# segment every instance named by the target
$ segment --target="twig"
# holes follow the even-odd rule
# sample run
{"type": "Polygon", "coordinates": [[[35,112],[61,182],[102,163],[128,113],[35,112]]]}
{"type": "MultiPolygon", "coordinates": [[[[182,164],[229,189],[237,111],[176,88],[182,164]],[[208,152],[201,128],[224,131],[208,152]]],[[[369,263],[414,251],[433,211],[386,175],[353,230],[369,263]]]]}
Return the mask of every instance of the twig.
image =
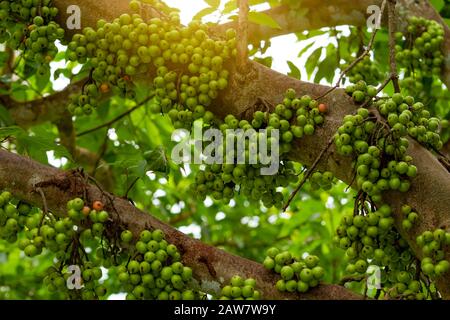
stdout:
{"type": "Polygon", "coordinates": [[[238,0],[239,10],[238,32],[237,55],[237,64],[238,70],[245,71],[247,66],[248,56],[248,19],[249,9],[248,0],[238,0]]]}
{"type": "Polygon", "coordinates": [[[87,175],[88,180],[93,182],[102,195],[102,197],[107,197],[105,198],[109,201],[110,205],[113,209],[118,219],[118,220],[122,221],[120,214],[115,206],[114,202],[114,198],[107,192],[103,189],[99,182],[93,177],[89,175],[87,175]]]}
{"type": "MultiPolygon", "coordinates": [[[[335,85],[328,90],[323,94],[316,98],[315,99],[315,100],[319,100],[325,97],[329,94],[335,90],[340,87],[341,82],[346,74],[357,64],[361,61],[369,54],[372,49],[378,30],[379,29],[375,29],[372,34],[371,38],[367,47],[362,54],[355,59],[349,66],[342,71],[335,85]]],[[[381,12],[381,16],[383,14],[387,0],[384,0],[382,4],[381,12]]],[[[381,17],[380,15],[380,19],[381,21],[381,17]]]]}
{"type": "Polygon", "coordinates": [[[11,73],[14,73],[16,69],[17,69],[20,64],[21,61],[23,57],[23,55],[19,55],[16,59],[16,60],[13,66],[12,65],[11,73]]]}
{"type": "Polygon", "coordinates": [[[178,224],[178,223],[186,220],[193,216],[193,212],[191,211],[187,211],[189,212],[185,212],[174,217],[169,220],[169,224],[172,225],[178,224]]]}
{"type": "Polygon", "coordinates": [[[79,137],[96,131],[106,127],[110,127],[111,125],[125,117],[140,108],[154,97],[155,93],[153,93],[143,101],[132,108],[123,113],[111,120],[105,123],[91,129],[89,129],[78,134],[77,133],[77,137],[79,137]]]}
{"type": "Polygon", "coordinates": [[[396,0],[388,0],[388,16],[389,38],[389,49],[390,71],[390,77],[393,82],[395,92],[398,93],[400,92],[399,79],[397,68],[396,57],[395,58],[396,53],[395,46],[395,30],[396,32],[395,10],[396,0]]]}
{"type": "Polygon", "coordinates": [[[137,177],[130,185],[127,189],[125,194],[124,197],[126,199],[128,199],[128,195],[131,190],[138,181],[139,181],[140,177],[137,177]]]}
{"type": "Polygon", "coordinates": [[[308,179],[314,171],[320,161],[326,152],[334,142],[334,137],[331,137],[326,146],[323,149],[315,160],[310,169],[306,171],[306,172],[302,180],[299,185],[290,196],[286,204],[283,209],[283,211],[286,211],[292,201],[308,179]]]}
{"type": "Polygon", "coordinates": [[[380,289],[376,289],[376,293],[374,297],[375,300],[379,300],[380,296],[381,296],[382,290],[380,289]]]}
{"type": "Polygon", "coordinates": [[[42,189],[42,188],[39,187],[35,190],[41,195],[43,202],[43,206],[44,214],[47,215],[48,213],[48,207],[45,195],[42,189]]]}
{"type": "Polygon", "coordinates": [[[42,0],[39,0],[37,8],[38,14],[40,16],[42,16],[42,0]]]}
{"type": "Polygon", "coordinates": [[[15,54],[14,49],[13,51],[10,47],[6,46],[5,49],[6,54],[7,52],[8,57],[3,70],[2,69],[2,74],[4,74],[8,75],[13,73],[15,54]]]}
{"type": "Polygon", "coordinates": [[[41,228],[43,224],[44,219],[48,216],[48,207],[45,195],[42,189],[42,188],[39,187],[35,189],[40,195],[42,199],[43,205],[43,215],[38,228],[40,234],[40,232],[41,228]]]}
{"type": "Polygon", "coordinates": [[[449,173],[450,171],[450,161],[446,156],[441,154],[442,155],[438,155],[438,157],[437,157],[440,163],[446,168],[449,173]]]}
{"type": "Polygon", "coordinates": [[[356,170],[354,170],[351,181],[350,182],[346,188],[345,187],[345,192],[349,191],[351,187],[355,181],[357,176],[357,174],[356,170]]]}
{"type": "MultiPolygon", "coordinates": [[[[387,86],[392,79],[391,76],[387,77],[377,90],[376,94],[374,95],[376,96],[387,86]]],[[[370,105],[373,99],[371,98],[370,98],[361,105],[360,108],[365,108],[370,105]]]]}
{"type": "Polygon", "coordinates": [[[336,45],[337,43],[336,52],[337,65],[340,65],[341,58],[341,54],[340,50],[341,50],[339,34],[335,26],[334,28],[333,26],[332,30],[334,35],[336,39],[336,45]]]}
{"type": "Polygon", "coordinates": [[[91,176],[95,176],[97,170],[101,160],[103,157],[107,149],[109,137],[108,133],[109,129],[109,127],[106,131],[105,137],[101,147],[100,150],[100,151],[97,157],[92,171],[91,176]]]}

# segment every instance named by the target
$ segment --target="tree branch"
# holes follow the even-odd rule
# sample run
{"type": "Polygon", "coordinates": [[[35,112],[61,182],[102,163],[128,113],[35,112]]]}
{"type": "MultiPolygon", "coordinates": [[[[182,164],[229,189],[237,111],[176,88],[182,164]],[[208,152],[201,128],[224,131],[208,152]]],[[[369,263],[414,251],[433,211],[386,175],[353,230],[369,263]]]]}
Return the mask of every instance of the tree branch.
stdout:
{"type": "Polygon", "coordinates": [[[397,70],[396,56],[395,43],[396,23],[395,18],[396,20],[396,15],[395,10],[396,0],[388,0],[388,22],[389,44],[389,53],[390,73],[390,77],[393,83],[394,89],[396,93],[400,93],[399,78],[397,70]]]}
{"type": "Polygon", "coordinates": [[[448,140],[444,145],[443,149],[441,151],[446,157],[450,158],[450,140],[448,140]]]}
{"type": "Polygon", "coordinates": [[[249,9],[248,0],[237,0],[239,7],[239,16],[238,31],[237,54],[237,62],[238,70],[246,70],[248,58],[248,19],[249,9]]]}
{"type": "Polygon", "coordinates": [[[102,200],[110,212],[117,210],[120,221],[135,234],[139,234],[142,230],[150,228],[159,228],[165,232],[167,240],[177,246],[182,254],[183,262],[193,269],[197,288],[204,292],[217,295],[220,291],[220,287],[229,281],[233,275],[240,275],[247,278],[252,276],[257,282],[257,286],[265,299],[362,299],[362,297],[341,286],[322,284],[305,294],[291,294],[278,292],[274,286],[279,276],[268,271],[260,264],[225,252],[202,243],[185,235],[135,207],[126,200],[109,194],[104,194],[97,186],[86,184],[83,178],[41,164],[21,156],[0,149],[0,189],[7,189],[22,200],[35,205],[43,206],[43,198],[40,194],[35,192],[35,186],[41,182],[51,181],[54,183],[46,183],[40,187],[45,194],[46,204],[51,211],[60,215],[65,211],[67,201],[74,197],[81,195],[86,187],[86,194],[88,201],[102,200]],[[112,203],[108,200],[112,198],[112,203]]]}

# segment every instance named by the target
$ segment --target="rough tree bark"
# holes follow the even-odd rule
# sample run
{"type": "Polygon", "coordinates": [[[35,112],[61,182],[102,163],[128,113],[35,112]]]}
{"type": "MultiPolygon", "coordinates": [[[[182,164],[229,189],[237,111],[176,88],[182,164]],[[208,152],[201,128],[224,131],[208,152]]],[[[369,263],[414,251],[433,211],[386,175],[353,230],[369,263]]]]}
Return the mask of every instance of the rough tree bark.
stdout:
{"type": "MultiPolygon", "coordinates": [[[[438,228],[443,228],[450,232],[450,185],[450,174],[437,160],[432,154],[412,140],[408,152],[414,159],[414,163],[418,168],[419,174],[413,181],[411,190],[405,194],[394,192],[385,195],[385,199],[394,209],[397,227],[413,249],[417,257],[421,257],[422,253],[415,243],[416,236],[426,230],[432,230],[438,228]],[[401,228],[400,206],[406,203],[415,208],[421,215],[421,222],[408,233],[401,228]]],[[[212,108],[217,114],[224,116],[228,113],[239,115],[244,114],[263,99],[274,106],[281,101],[286,88],[295,88],[298,94],[308,94],[314,97],[320,96],[330,88],[328,87],[295,80],[250,61],[250,72],[245,76],[235,76],[234,67],[230,65],[231,72],[230,87],[220,95],[212,108]]],[[[355,112],[358,106],[341,90],[335,90],[323,100],[329,105],[330,113],[326,116],[325,125],[312,137],[308,137],[300,140],[291,154],[292,159],[297,160],[306,165],[310,166],[336,131],[345,115],[355,112]]],[[[83,26],[93,25],[98,18],[113,18],[126,11],[126,1],[118,0],[113,1],[99,0],[95,2],[79,0],[74,2],[79,5],[83,12],[89,12],[83,18],[83,26]]],[[[328,169],[344,182],[351,183],[352,174],[351,159],[339,156],[332,147],[328,155],[319,164],[320,169],[328,169]]],[[[438,287],[444,298],[450,299],[450,277],[448,273],[438,280],[438,287]]],[[[55,3],[62,8],[75,1],[62,0],[56,0],[55,3]]],[[[0,168],[4,165],[1,153],[0,158],[0,168]]],[[[16,184],[26,183],[17,178],[16,184]]],[[[450,260],[450,253],[446,251],[446,258],[450,260]]],[[[7,182],[1,180],[0,185],[7,182]]]]}
{"type": "Polygon", "coordinates": [[[9,190],[17,197],[32,204],[42,207],[42,196],[36,192],[36,184],[45,183],[42,187],[49,209],[56,214],[63,215],[65,211],[67,201],[77,196],[82,196],[86,190],[87,199],[91,202],[95,200],[101,200],[114,219],[133,232],[135,236],[145,229],[160,229],[165,232],[167,240],[177,246],[182,254],[183,262],[194,270],[195,285],[204,292],[217,295],[224,283],[228,283],[232,276],[238,274],[244,277],[253,277],[257,282],[257,287],[261,292],[264,299],[313,299],[317,300],[330,299],[361,299],[362,297],[341,286],[322,284],[304,294],[291,294],[278,292],[274,286],[279,277],[266,270],[261,264],[230,254],[191,238],[172,228],[146,213],[139,210],[126,200],[103,192],[95,185],[87,184],[83,178],[73,173],[64,172],[54,168],[40,164],[24,157],[0,149],[0,190],[9,190]]]}

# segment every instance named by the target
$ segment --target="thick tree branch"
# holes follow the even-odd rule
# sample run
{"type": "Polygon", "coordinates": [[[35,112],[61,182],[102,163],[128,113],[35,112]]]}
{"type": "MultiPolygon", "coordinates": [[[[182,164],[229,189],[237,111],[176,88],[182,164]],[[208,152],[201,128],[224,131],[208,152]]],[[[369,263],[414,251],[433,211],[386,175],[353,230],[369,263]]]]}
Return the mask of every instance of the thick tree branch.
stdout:
{"type": "Polygon", "coordinates": [[[443,149],[441,151],[446,157],[450,158],[450,139],[449,142],[448,140],[446,144],[445,142],[443,149]]]}
{"type": "Polygon", "coordinates": [[[35,205],[43,207],[43,197],[33,191],[39,182],[53,181],[40,187],[45,193],[46,204],[49,210],[60,215],[65,212],[66,202],[74,197],[82,195],[85,187],[88,201],[102,200],[109,212],[116,212],[120,218],[121,223],[136,235],[142,230],[150,228],[158,228],[164,231],[169,242],[175,244],[182,253],[184,263],[192,268],[198,289],[208,293],[217,295],[222,285],[229,282],[230,278],[236,274],[246,277],[253,277],[257,282],[257,286],[265,299],[361,299],[362,297],[341,286],[322,284],[305,294],[288,294],[278,292],[274,285],[278,278],[275,274],[266,270],[261,264],[230,254],[202,243],[183,234],[146,213],[141,211],[124,199],[104,194],[97,186],[85,184],[84,180],[74,175],[41,164],[21,156],[0,149],[0,190],[4,189],[8,190],[21,199],[35,205]]]}

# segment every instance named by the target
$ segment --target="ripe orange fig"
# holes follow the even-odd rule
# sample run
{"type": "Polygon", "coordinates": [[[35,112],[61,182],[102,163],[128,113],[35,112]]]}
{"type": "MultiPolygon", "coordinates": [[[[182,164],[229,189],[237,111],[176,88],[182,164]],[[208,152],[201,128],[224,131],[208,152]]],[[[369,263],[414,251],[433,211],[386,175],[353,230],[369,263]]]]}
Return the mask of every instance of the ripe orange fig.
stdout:
{"type": "Polygon", "coordinates": [[[319,112],[322,113],[326,113],[328,110],[328,106],[325,104],[320,104],[318,108],[319,108],[319,112]]]}
{"type": "Polygon", "coordinates": [[[104,207],[103,203],[100,201],[94,201],[93,205],[93,209],[97,211],[102,211],[104,207]]]}
{"type": "Polygon", "coordinates": [[[102,85],[101,83],[100,90],[102,93],[106,93],[109,92],[109,88],[110,89],[108,84],[104,83],[102,85]]]}
{"type": "Polygon", "coordinates": [[[84,216],[88,216],[91,210],[88,206],[84,206],[82,210],[82,212],[84,216]]]}

